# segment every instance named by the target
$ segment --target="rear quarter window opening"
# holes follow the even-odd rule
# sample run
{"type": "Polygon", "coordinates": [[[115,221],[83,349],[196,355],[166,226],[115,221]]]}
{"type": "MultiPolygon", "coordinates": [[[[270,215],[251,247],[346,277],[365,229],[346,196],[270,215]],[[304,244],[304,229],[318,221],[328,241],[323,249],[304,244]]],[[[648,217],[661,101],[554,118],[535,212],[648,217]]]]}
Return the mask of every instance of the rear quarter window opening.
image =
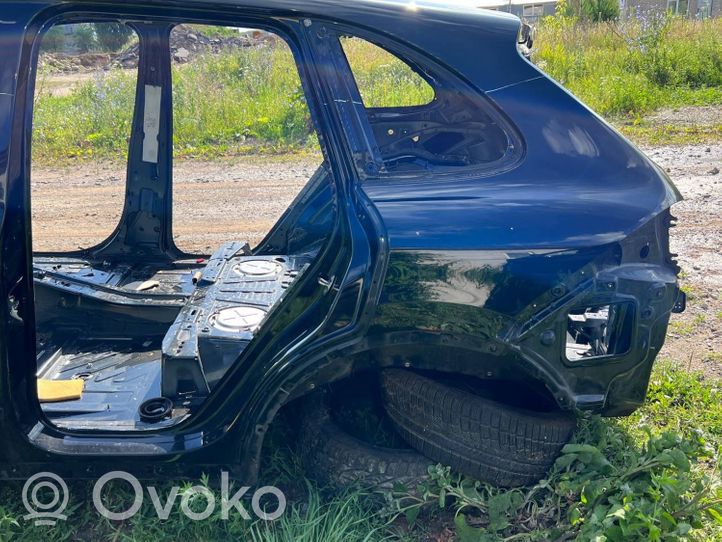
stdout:
{"type": "Polygon", "coordinates": [[[392,108],[422,106],[430,104],[435,98],[435,91],[429,81],[408,64],[388,51],[366,40],[352,36],[341,36],[340,43],[355,79],[365,107],[370,109],[377,108],[392,108]]]}
{"type": "Polygon", "coordinates": [[[381,176],[410,176],[425,174],[472,172],[502,169],[518,156],[520,148],[513,130],[482,94],[448,74],[436,72],[412,58],[408,59],[357,36],[343,35],[340,40],[343,51],[358,88],[384,167],[381,176]]]}

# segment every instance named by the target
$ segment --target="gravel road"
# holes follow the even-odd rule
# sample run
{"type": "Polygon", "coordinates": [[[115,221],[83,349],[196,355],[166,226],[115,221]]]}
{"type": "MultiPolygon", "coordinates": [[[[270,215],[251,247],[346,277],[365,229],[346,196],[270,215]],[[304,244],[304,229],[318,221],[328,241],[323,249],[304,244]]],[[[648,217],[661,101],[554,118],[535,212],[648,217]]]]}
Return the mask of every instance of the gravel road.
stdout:
{"type": "MultiPolygon", "coordinates": [[[[223,242],[232,239],[248,240],[253,245],[262,239],[312,175],[322,160],[312,156],[289,161],[276,158],[261,159],[257,157],[240,162],[179,162],[174,167],[174,234],[177,245],[188,251],[211,252],[223,242]]],[[[102,163],[70,168],[34,169],[31,176],[32,192],[33,237],[35,250],[72,250],[93,245],[105,239],[117,225],[124,201],[125,165],[102,163]]]]}
{"type": "MultiPolygon", "coordinates": [[[[683,272],[682,284],[688,289],[689,301],[688,310],[680,315],[674,315],[662,356],[711,376],[722,377],[722,204],[722,144],[675,147],[658,147],[642,149],[654,160],[667,170],[686,199],[674,207],[673,212],[679,219],[679,226],[672,230],[672,251],[678,253],[683,272]]],[[[209,252],[228,239],[248,239],[253,245],[262,238],[311,176],[320,162],[319,157],[311,156],[291,161],[258,157],[236,162],[180,162],[174,168],[174,225],[177,244],[187,250],[209,252]]],[[[124,165],[94,164],[68,168],[35,169],[32,173],[34,236],[35,250],[69,250],[99,242],[110,234],[117,223],[123,204],[124,165]]]]}
{"type": "Polygon", "coordinates": [[[671,251],[679,254],[678,259],[683,270],[681,282],[688,294],[688,308],[683,314],[673,315],[665,346],[662,355],[688,367],[701,370],[709,376],[722,377],[722,144],[647,148],[643,149],[653,160],[666,169],[685,199],[673,207],[672,213],[678,218],[678,226],[671,231],[671,251]]]}

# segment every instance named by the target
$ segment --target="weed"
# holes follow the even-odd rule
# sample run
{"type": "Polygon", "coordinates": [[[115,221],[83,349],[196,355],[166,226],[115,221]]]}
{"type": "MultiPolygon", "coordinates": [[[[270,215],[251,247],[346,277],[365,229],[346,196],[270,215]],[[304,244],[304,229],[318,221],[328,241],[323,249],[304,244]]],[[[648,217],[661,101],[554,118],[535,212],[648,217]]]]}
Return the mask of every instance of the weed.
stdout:
{"type": "Polygon", "coordinates": [[[400,487],[393,502],[395,518],[402,514],[413,525],[420,513],[433,509],[452,510],[459,540],[481,542],[521,540],[671,541],[685,539],[696,533],[703,537],[719,536],[722,532],[722,485],[720,481],[718,448],[722,438],[722,412],[717,384],[706,382],[698,375],[663,366],[656,371],[650,387],[647,406],[625,421],[605,420],[596,416],[583,418],[574,441],[567,445],[547,478],[530,488],[504,490],[464,478],[441,466],[432,469],[430,483],[411,492],[400,487]],[[698,412],[709,412],[703,419],[699,419],[698,412]]]}
{"type": "Polygon", "coordinates": [[[722,363],[722,353],[718,352],[709,352],[703,355],[702,361],[706,363],[722,363]]]}
{"type": "Polygon", "coordinates": [[[698,299],[700,293],[695,286],[688,284],[680,286],[680,290],[686,294],[687,301],[690,302],[694,301],[698,299]]]}
{"type": "Polygon", "coordinates": [[[670,322],[669,327],[670,332],[683,336],[692,336],[698,327],[706,322],[706,317],[702,314],[698,314],[690,321],[682,321],[674,320],[670,322]]]}
{"type": "MultiPolygon", "coordinates": [[[[722,127],[647,126],[638,120],[642,114],[663,106],[722,104],[722,20],[691,21],[663,18],[655,24],[634,22],[599,24],[580,23],[570,16],[547,17],[540,25],[532,58],[538,65],[601,114],[618,117],[624,133],[642,142],[699,142],[722,138],[722,127]]],[[[173,69],[174,129],[174,156],[207,158],[255,153],[293,152],[318,148],[298,74],[290,50],[281,42],[261,48],[230,49],[224,53],[206,55],[173,69]]],[[[125,160],[135,93],[135,77],[127,71],[115,69],[77,85],[65,96],[48,91],[50,72],[41,70],[35,102],[33,160],[47,163],[64,159],[111,158],[125,160]]],[[[399,60],[374,45],[358,40],[346,40],[343,45],[367,106],[424,104],[433,98],[433,91],[417,74],[399,60]]],[[[216,30],[224,35],[235,30],[216,30]]]]}
{"type": "Polygon", "coordinates": [[[600,114],[618,116],[635,117],[663,106],[722,104],[722,20],[688,21],[664,15],[635,18],[616,24],[585,24],[568,17],[546,18],[539,27],[533,58],[538,65],[579,97],[600,114]]]}
{"type": "Polygon", "coordinates": [[[685,126],[664,124],[660,125],[650,125],[644,122],[632,124],[623,123],[617,123],[617,128],[627,137],[639,144],[650,145],[682,145],[712,143],[722,140],[722,124],[685,126]]]}

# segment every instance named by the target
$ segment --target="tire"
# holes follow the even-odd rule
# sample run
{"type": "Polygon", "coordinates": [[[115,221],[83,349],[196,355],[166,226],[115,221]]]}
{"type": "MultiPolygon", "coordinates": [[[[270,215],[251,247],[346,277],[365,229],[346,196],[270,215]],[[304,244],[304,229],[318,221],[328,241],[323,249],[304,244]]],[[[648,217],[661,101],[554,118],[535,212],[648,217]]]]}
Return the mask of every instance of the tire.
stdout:
{"type": "Polygon", "coordinates": [[[504,487],[529,485],[544,477],[577,425],[574,416],[560,411],[548,412],[534,412],[511,407],[435,381],[411,371],[390,369],[382,373],[382,384],[386,410],[399,433],[411,446],[432,460],[449,466],[461,473],[481,481],[504,487]]]}
{"type": "Polygon", "coordinates": [[[428,469],[432,462],[412,449],[398,449],[378,447],[355,438],[346,432],[334,422],[323,399],[318,397],[313,397],[308,401],[304,410],[299,441],[299,453],[308,472],[320,483],[338,490],[354,485],[381,492],[390,492],[399,484],[412,493],[417,485],[429,480],[428,469]]]}

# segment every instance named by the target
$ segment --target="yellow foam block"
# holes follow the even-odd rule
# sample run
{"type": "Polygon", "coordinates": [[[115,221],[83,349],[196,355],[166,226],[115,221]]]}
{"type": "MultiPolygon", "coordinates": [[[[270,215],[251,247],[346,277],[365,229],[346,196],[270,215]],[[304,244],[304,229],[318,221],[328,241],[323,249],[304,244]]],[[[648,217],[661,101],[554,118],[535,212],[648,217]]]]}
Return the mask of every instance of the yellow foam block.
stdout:
{"type": "Polygon", "coordinates": [[[84,386],[84,380],[80,379],[64,380],[57,380],[37,379],[37,385],[38,397],[40,402],[56,402],[80,399],[84,386]]]}

